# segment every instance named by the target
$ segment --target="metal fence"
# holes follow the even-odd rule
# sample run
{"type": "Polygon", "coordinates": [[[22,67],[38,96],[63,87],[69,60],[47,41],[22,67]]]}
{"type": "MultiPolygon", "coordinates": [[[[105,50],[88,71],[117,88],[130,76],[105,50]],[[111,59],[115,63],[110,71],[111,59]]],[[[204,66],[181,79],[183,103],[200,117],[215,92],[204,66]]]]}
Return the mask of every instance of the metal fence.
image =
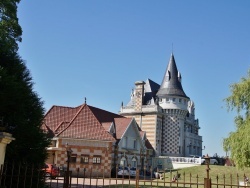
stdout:
{"type": "Polygon", "coordinates": [[[55,188],[75,188],[106,187],[125,187],[123,188],[132,187],[138,187],[142,188],[151,187],[163,187],[204,188],[202,187],[208,188],[213,187],[217,188],[250,187],[248,184],[248,179],[244,178],[247,176],[241,177],[237,176],[236,178],[231,176],[228,177],[222,176],[222,178],[218,176],[214,179],[210,179],[209,175],[208,173],[208,178],[203,176],[181,173],[176,170],[171,170],[162,172],[150,170],[150,171],[143,170],[141,171],[137,170],[135,176],[131,176],[130,174],[118,176],[117,172],[114,175],[114,177],[106,178],[104,176],[94,177],[90,174],[104,174],[104,170],[95,168],[84,169],[82,172],[78,170],[76,175],[72,178],[71,173],[66,172],[58,174],[58,176],[53,176],[50,174],[46,173],[42,170],[36,170],[40,168],[34,165],[20,164],[6,164],[3,166],[2,164],[0,171],[0,188],[40,188],[44,187],[55,188]],[[65,180],[69,177],[68,182],[65,180]]]}

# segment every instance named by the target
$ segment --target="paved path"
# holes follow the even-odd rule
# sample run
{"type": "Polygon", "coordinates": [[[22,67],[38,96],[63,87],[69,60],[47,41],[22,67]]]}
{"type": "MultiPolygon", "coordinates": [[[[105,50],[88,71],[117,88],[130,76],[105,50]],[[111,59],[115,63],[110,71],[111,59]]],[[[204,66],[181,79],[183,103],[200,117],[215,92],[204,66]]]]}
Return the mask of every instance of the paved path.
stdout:
{"type": "MultiPolygon", "coordinates": [[[[131,185],[135,185],[135,179],[114,179],[107,179],[109,178],[103,179],[98,179],[80,178],[72,178],[71,181],[71,188],[92,188],[96,187],[100,188],[104,186],[111,185],[121,185],[126,184],[126,185],[130,184],[131,185]]],[[[63,178],[58,177],[60,178],[53,180],[48,180],[46,181],[48,185],[52,188],[62,188],[63,186],[63,178]]]]}

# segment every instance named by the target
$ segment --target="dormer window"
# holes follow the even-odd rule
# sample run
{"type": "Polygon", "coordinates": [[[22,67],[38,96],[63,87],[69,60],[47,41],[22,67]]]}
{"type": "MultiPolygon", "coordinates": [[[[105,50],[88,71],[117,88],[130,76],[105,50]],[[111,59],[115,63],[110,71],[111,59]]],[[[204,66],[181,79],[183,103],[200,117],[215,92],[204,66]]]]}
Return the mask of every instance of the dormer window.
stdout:
{"type": "Polygon", "coordinates": [[[171,77],[170,71],[168,71],[166,75],[166,81],[169,81],[171,77]]]}
{"type": "Polygon", "coordinates": [[[178,70],[178,81],[181,82],[182,76],[181,78],[181,74],[178,70]]]}

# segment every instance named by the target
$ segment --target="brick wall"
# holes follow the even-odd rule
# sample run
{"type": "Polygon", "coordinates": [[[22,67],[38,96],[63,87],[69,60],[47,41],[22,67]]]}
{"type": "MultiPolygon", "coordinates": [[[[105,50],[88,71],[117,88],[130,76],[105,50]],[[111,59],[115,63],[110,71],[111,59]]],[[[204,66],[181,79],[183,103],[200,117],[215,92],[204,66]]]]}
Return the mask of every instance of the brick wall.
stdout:
{"type": "Polygon", "coordinates": [[[72,153],[69,168],[72,172],[73,176],[77,175],[77,170],[79,170],[81,177],[84,173],[85,168],[85,175],[88,176],[92,174],[92,176],[106,177],[110,177],[112,165],[112,142],[94,141],[82,140],[58,139],[58,148],[62,149],[55,152],[55,156],[54,163],[59,167],[67,168],[67,161],[66,142],[72,151],[72,153]]]}

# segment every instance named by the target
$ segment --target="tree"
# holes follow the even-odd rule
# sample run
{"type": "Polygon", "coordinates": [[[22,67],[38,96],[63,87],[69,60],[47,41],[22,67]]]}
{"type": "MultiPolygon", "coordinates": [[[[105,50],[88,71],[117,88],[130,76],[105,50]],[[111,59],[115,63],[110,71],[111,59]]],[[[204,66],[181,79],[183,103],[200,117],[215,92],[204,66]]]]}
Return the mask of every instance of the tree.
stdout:
{"type": "MultiPolygon", "coordinates": [[[[41,168],[47,156],[46,148],[50,142],[47,138],[45,133],[40,128],[44,113],[43,103],[36,92],[33,89],[33,84],[31,75],[24,62],[18,54],[18,42],[21,42],[22,29],[18,23],[17,12],[17,5],[20,0],[1,0],[0,3],[0,114],[1,122],[0,127],[6,131],[11,133],[15,139],[7,147],[5,161],[23,164],[35,164],[36,170],[31,173],[37,173],[41,168]]],[[[21,185],[14,187],[22,187],[21,185]]],[[[5,181],[8,181],[8,177],[5,181]]]]}
{"type": "Polygon", "coordinates": [[[19,0],[1,0],[0,3],[0,42],[1,40],[0,47],[1,51],[10,51],[15,52],[18,50],[18,46],[17,42],[21,42],[22,41],[21,34],[22,36],[22,31],[21,27],[18,22],[17,13],[17,4],[21,1],[19,0]]]}
{"type": "Polygon", "coordinates": [[[242,78],[240,82],[230,85],[232,95],[225,99],[228,109],[228,110],[232,110],[236,109],[237,115],[235,118],[236,132],[230,132],[229,137],[223,140],[223,149],[227,152],[231,153],[231,157],[235,163],[237,167],[242,168],[246,167],[250,167],[250,69],[247,76],[242,78]]]}

